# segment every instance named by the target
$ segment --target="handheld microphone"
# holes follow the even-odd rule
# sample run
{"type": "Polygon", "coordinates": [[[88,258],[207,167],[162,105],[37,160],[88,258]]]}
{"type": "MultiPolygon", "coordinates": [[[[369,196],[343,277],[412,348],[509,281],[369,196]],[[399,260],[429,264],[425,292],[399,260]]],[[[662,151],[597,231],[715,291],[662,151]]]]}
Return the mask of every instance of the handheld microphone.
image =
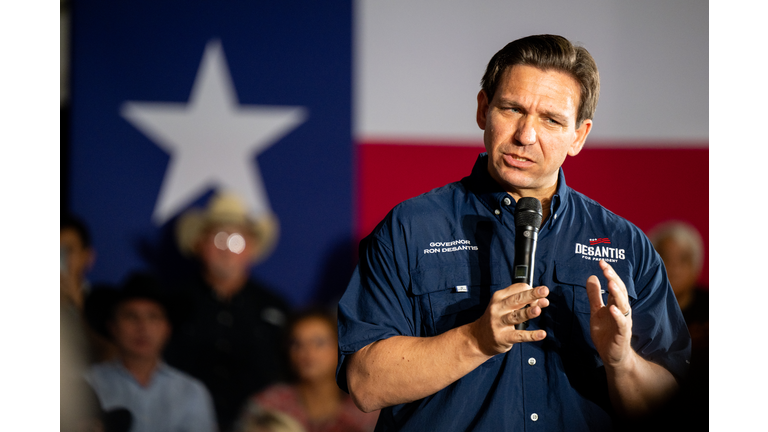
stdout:
{"type": "MultiPolygon", "coordinates": [[[[532,287],[534,274],[535,254],[539,229],[541,224],[543,215],[541,202],[537,199],[532,197],[524,197],[517,200],[514,216],[516,230],[515,249],[515,253],[513,267],[513,283],[526,283],[532,287]]],[[[527,321],[515,325],[516,330],[525,330],[528,324],[527,321]]]]}

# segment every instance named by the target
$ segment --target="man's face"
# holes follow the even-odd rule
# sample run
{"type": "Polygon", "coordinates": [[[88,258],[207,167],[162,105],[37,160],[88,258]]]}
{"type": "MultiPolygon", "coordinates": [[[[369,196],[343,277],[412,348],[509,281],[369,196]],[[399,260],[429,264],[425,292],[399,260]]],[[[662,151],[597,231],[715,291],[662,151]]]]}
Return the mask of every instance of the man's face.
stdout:
{"type": "Polygon", "coordinates": [[[550,198],[556,188],[558,170],[567,155],[575,156],[581,149],[592,125],[591,120],[584,120],[578,130],[575,123],[580,97],[579,85],[572,77],[562,72],[552,70],[546,71],[528,65],[517,65],[505,70],[493,98],[490,102],[483,90],[478,95],[477,123],[484,131],[484,144],[489,157],[489,174],[517,199],[527,196],[550,198]]]}
{"type": "Polygon", "coordinates": [[[60,231],[60,246],[64,251],[66,255],[66,264],[67,273],[80,282],[92,264],[94,257],[93,251],[83,245],[82,241],[76,230],[70,228],[66,228],[60,231]]]}
{"type": "Polygon", "coordinates": [[[114,317],[110,324],[110,330],[113,336],[115,343],[122,354],[136,358],[149,359],[158,359],[170,334],[171,329],[164,310],[158,303],[147,299],[133,299],[122,302],[116,309],[114,317]]]}
{"type": "Polygon", "coordinates": [[[218,278],[228,278],[241,275],[249,271],[251,263],[251,258],[257,245],[254,237],[243,227],[232,225],[213,226],[200,236],[197,245],[197,252],[207,271],[218,278]]]}

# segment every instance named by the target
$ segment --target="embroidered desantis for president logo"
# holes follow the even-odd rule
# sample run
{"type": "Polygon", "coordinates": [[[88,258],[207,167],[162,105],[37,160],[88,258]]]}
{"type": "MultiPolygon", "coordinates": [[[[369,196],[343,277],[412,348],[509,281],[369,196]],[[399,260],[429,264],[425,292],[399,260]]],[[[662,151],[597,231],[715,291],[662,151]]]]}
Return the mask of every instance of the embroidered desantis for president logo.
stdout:
{"type": "Polygon", "coordinates": [[[580,255],[584,259],[597,261],[604,260],[607,262],[615,262],[625,259],[625,250],[623,249],[607,246],[612,243],[608,237],[602,238],[591,238],[587,240],[589,244],[575,243],[575,253],[580,255]]]}

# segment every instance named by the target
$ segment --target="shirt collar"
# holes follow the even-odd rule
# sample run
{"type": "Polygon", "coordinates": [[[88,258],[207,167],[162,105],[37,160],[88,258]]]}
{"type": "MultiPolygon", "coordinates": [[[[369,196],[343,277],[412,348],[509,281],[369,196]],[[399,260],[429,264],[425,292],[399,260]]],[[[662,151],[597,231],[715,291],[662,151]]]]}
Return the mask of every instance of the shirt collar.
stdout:
{"type": "MultiPolygon", "coordinates": [[[[491,176],[488,171],[488,157],[487,152],[483,152],[478,157],[469,176],[464,178],[462,181],[468,189],[474,193],[489,209],[494,210],[503,208],[506,206],[514,213],[515,206],[516,202],[491,176]],[[509,198],[510,204],[506,204],[505,198],[509,198]]],[[[552,225],[566,208],[567,196],[570,190],[566,185],[563,169],[560,167],[558,173],[557,188],[550,204],[550,217],[547,224],[552,225]]]]}
{"type": "MultiPolygon", "coordinates": [[[[119,356],[111,361],[114,368],[129,377],[133,378],[133,376],[129,370],[125,367],[119,356]]],[[[170,373],[170,367],[161,359],[155,369],[153,373],[153,380],[155,379],[154,377],[158,375],[165,375],[170,373]]]]}

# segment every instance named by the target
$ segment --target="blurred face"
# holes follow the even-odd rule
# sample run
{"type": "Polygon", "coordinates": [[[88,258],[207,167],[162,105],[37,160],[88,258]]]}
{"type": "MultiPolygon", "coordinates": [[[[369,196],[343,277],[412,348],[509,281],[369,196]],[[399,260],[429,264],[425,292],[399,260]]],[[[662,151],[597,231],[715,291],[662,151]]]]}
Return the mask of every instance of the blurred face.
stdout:
{"type": "Polygon", "coordinates": [[[493,99],[489,101],[484,90],[478,94],[477,124],[484,131],[484,144],[489,157],[488,169],[491,176],[516,199],[527,196],[549,198],[555,192],[558,170],[567,155],[574,156],[579,153],[591,128],[592,120],[584,120],[578,130],[575,123],[580,97],[579,85],[570,75],[557,71],[543,71],[532,66],[516,65],[504,71],[493,99]]]}
{"type": "Polygon", "coordinates": [[[158,359],[170,334],[171,330],[163,308],[154,301],[142,299],[126,300],[118,306],[110,326],[115,343],[122,354],[128,356],[146,359],[158,359]]]}
{"type": "Polygon", "coordinates": [[[678,241],[672,238],[666,238],[658,243],[657,251],[663,260],[668,273],[669,280],[675,294],[678,297],[694,289],[699,275],[695,266],[693,253],[690,248],[678,241]]]}
{"type": "Polygon", "coordinates": [[[66,262],[64,263],[67,269],[67,273],[71,275],[78,280],[82,279],[92,264],[93,260],[93,252],[90,248],[86,248],[83,244],[76,230],[66,228],[60,231],[60,246],[64,251],[66,255],[66,262]]]}
{"type": "Polygon", "coordinates": [[[227,225],[213,227],[203,234],[197,244],[197,252],[207,271],[216,278],[224,279],[239,277],[248,272],[251,264],[251,258],[257,245],[254,236],[240,226],[227,225]]]}
{"type": "Polygon", "coordinates": [[[289,350],[290,361],[299,379],[303,381],[315,381],[325,379],[334,380],[337,363],[337,344],[336,329],[330,327],[329,323],[320,318],[308,318],[297,323],[293,328],[289,350]]]}

